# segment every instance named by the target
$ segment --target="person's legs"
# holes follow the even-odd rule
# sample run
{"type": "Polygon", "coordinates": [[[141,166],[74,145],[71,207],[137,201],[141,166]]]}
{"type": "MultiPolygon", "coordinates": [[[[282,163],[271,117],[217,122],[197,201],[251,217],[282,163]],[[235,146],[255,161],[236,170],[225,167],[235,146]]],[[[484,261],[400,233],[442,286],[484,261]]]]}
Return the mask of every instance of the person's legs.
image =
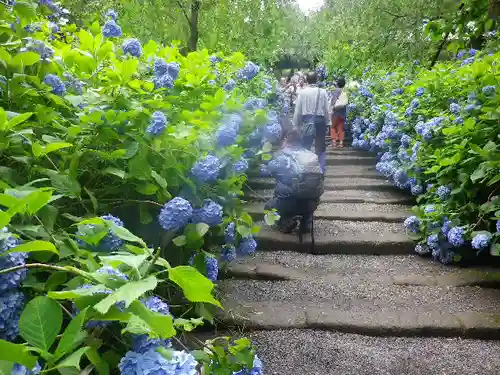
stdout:
{"type": "Polygon", "coordinates": [[[339,145],[339,147],[343,147],[344,135],[344,121],[345,121],[343,116],[335,116],[335,125],[338,137],[339,145]]]}
{"type": "Polygon", "coordinates": [[[319,198],[314,200],[304,200],[297,204],[297,208],[299,209],[302,214],[299,229],[302,233],[310,233],[312,228],[313,217],[314,213],[317,208],[319,204],[319,198]]]}
{"type": "Polygon", "coordinates": [[[311,150],[313,144],[314,138],[311,134],[311,136],[303,136],[302,141],[302,145],[305,149],[310,150],[311,150]]]}
{"type": "Polygon", "coordinates": [[[287,233],[291,233],[295,228],[298,224],[297,219],[294,214],[295,210],[295,200],[291,199],[281,199],[273,197],[266,203],[264,209],[269,210],[276,209],[280,217],[279,221],[277,223],[278,228],[280,232],[287,233]]]}
{"type": "Polygon", "coordinates": [[[338,138],[338,134],[335,123],[335,117],[333,114],[331,120],[332,124],[330,129],[330,133],[332,140],[332,146],[335,147],[337,146],[338,138]]]}

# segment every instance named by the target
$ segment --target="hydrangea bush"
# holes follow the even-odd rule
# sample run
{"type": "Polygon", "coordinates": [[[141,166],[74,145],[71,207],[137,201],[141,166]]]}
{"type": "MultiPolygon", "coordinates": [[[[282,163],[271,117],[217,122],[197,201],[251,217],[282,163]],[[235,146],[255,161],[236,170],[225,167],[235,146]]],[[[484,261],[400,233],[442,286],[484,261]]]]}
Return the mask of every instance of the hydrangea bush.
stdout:
{"type": "Polygon", "coordinates": [[[376,71],[366,72],[361,87],[352,92],[352,101],[348,108],[350,125],[354,136],[353,146],[365,150],[378,153],[377,170],[385,176],[399,188],[407,191],[416,197],[418,205],[413,208],[414,214],[405,221],[405,227],[412,238],[418,242],[415,251],[420,254],[428,254],[445,264],[468,260],[482,254],[500,255],[500,196],[500,152],[498,140],[499,133],[500,75],[499,69],[500,53],[486,50],[481,52],[473,50],[459,52],[457,59],[437,64],[431,71],[414,67],[400,67],[387,74],[376,71]]]}
{"type": "Polygon", "coordinates": [[[262,366],[249,340],[219,340],[217,345],[206,343],[202,350],[188,352],[175,335],[179,332],[187,332],[212,319],[220,304],[212,293],[222,263],[256,252],[258,228],[244,211],[241,197],[248,167],[267,155],[272,143],[279,139],[274,82],[256,65],[239,53],[229,56],[199,51],[182,56],[176,46],[164,47],[151,40],[144,44],[121,29],[119,15],[111,9],[86,29],[67,22],[67,12],[58,4],[47,0],[0,3],[3,26],[0,30],[0,136],[2,143],[0,175],[0,322],[0,365],[5,373],[13,371],[37,372],[61,369],[96,372],[105,375],[115,369],[128,374],[147,372],[193,374],[203,369],[205,374],[261,373],[262,366]]]}

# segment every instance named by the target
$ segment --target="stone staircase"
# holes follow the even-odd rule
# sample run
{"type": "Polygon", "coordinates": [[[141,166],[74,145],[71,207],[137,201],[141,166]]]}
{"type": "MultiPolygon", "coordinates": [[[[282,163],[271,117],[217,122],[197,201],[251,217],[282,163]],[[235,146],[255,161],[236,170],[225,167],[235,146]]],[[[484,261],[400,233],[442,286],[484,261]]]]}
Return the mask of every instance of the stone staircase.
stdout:
{"type": "MultiPolygon", "coordinates": [[[[226,326],[241,329],[254,341],[265,364],[265,374],[296,375],[375,375],[500,374],[500,310],[500,279],[495,269],[445,267],[411,254],[413,245],[404,232],[402,224],[413,203],[411,198],[397,191],[374,171],[375,156],[367,153],[344,149],[329,151],[324,197],[315,215],[315,252],[311,254],[310,237],[305,235],[303,244],[299,244],[297,236],[282,234],[262,223],[262,230],[258,237],[259,248],[256,257],[239,260],[230,266],[220,284],[220,294],[226,310],[220,317],[226,326]]],[[[257,222],[263,220],[263,203],[272,196],[273,181],[254,177],[249,181],[248,210],[257,222]]]]}

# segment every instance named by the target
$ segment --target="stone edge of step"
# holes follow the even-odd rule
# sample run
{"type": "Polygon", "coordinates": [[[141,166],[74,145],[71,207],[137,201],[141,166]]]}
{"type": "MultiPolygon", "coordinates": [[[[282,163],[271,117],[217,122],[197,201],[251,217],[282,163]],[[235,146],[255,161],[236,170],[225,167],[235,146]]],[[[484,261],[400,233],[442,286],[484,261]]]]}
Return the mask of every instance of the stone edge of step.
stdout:
{"type": "MultiPolygon", "coordinates": [[[[453,273],[441,275],[425,275],[417,274],[388,276],[384,276],[379,280],[390,284],[404,286],[427,286],[431,287],[435,286],[452,287],[474,287],[493,288],[500,289],[500,277],[497,272],[491,271],[479,271],[471,270],[471,271],[458,274],[453,273]]],[[[287,281],[308,279],[312,277],[322,277],[334,281],[334,279],[344,279],[343,275],[337,275],[333,272],[329,273],[319,272],[315,275],[314,270],[308,269],[307,272],[296,269],[275,264],[267,264],[263,263],[250,265],[244,264],[237,264],[229,265],[222,273],[223,278],[243,279],[277,281],[287,281]]]]}
{"type": "MultiPolygon", "coordinates": [[[[337,220],[360,221],[365,221],[396,222],[402,222],[410,215],[409,210],[406,212],[402,210],[385,212],[369,211],[351,211],[331,212],[325,209],[320,208],[313,213],[316,220],[337,220]]],[[[255,219],[261,219],[265,216],[264,209],[264,204],[252,203],[245,206],[246,211],[255,219]]]]}
{"type": "MultiPolygon", "coordinates": [[[[396,198],[369,198],[346,196],[348,197],[326,197],[324,194],[321,198],[321,202],[328,203],[350,203],[357,204],[355,203],[364,204],[362,203],[371,204],[395,204],[412,205],[415,201],[414,197],[408,196],[396,198]]],[[[256,194],[249,194],[245,197],[248,202],[259,202],[266,201],[271,198],[271,195],[263,196],[256,194]]]]}
{"type": "Polygon", "coordinates": [[[226,305],[224,313],[218,313],[218,318],[226,325],[230,326],[235,325],[244,330],[306,329],[318,329],[373,336],[418,337],[460,337],[477,339],[498,340],[500,336],[500,321],[496,313],[481,313],[473,311],[459,313],[417,312],[412,310],[404,311],[386,311],[368,312],[334,309],[319,308],[312,304],[301,309],[297,309],[295,305],[273,302],[260,302],[234,306],[226,305]]]}

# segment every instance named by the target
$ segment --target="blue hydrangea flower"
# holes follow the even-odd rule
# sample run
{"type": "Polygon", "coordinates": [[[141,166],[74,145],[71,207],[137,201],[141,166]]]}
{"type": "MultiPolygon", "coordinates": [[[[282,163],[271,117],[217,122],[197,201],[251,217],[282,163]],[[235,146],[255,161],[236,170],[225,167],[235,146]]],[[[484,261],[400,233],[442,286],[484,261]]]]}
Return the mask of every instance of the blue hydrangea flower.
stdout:
{"type": "Polygon", "coordinates": [[[182,228],[188,224],[192,217],[193,213],[193,209],[190,203],[186,200],[180,197],[175,197],[164,205],[159,214],[158,219],[159,223],[165,230],[170,231],[176,231],[182,228]]]}
{"type": "Polygon", "coordinates": [[[165,74],[161,76],[156,76],[153,81],[154,81],[155,89],[171,88],[174,86],[174,82],[173,78],[169,75],[165,74]]]}
{"type": "Polygon", "coordinates": [[[430,253],[430,250],[427,245],[423,244],[417,244],[414,249],[416,253],[420,254],[421,255],[425,255],[430,253]]]}
{"type": "Polygon", "coordinates": [[[235,144],[238,133],[238,128],[232,123],[226,122],[221,125],[218,129],[216,133],[217,147],[226,147],[235,144]]]}
{"type": "Polygon", "coordinates": [[[482,250],[488,247],[490,243],[491,239],[491,234],[487,233],[480,233],[475,236],[472,240],[472,247],[477,250],[482,250]]]}
{"type": "Polygon", "coordinates": [[[411,191],[412,195],[413,195],[417,196],[422,194],[423,192],[423,186],[418,184],[419,185],[414,185],[411,187],[411,191]]]}
{"type": "Polygon", "coordinates": [[[118,16],[117,12],[115,10],[111,9],[109,9],[106,14],[106,17],[110,18],[115,21],[117,20],[118,16]]]}
{"type": "Polygon", "coordinates": [[[51,74],[47,74],[44,79],[44,83],[52,87],[52,93],[56,95],[62,96],[66,92],[66,88],[63,82],[57,75],[51,74]]]}
{"type": "Polygon", "coordinates": [[[167,71],[166,73],[172,77],[174,81],[177,79],[180,72],[180,64],[176,62],[169,62],[171,63],[167,63],[167,71]]]}
{"type": "Polygon", "coordinates": [[[215,64],[221,61],[222,61],[222,59],[214,55],[211,55],[209,58],[210,62],[213,64],[215,64]]]}
{"type": "Polygon", "coordinates": [[[499,232],[500,232],[500,221],[499,219],[496,223],[496,231],[499,232]]]}
{"type": "Polygon", "coordinates": [[[460,125],[464,123],[464,119],[463,118],[459,116],[460,117],[456,117],[453,121],[454,124],[460,125]]]}
{"type": "Polygon", "coordinates": [[[228,244],[234,244],[236,237],[236,226],[234,222],[230,222],[226,228],[225,231],[225,242],[228,244]]]}
{"type": "Polygon", "coordinates": [[[413,83],[413,81],[409,80],[407,80],[405,81],[403,86],[407,87],[408,86],[412,85],[413,83]]]}
{"type": "Polygon", "coordinates": [[[164,132],[165,129],[167,125],[167,119],[163,112],[159,111],[155,111],[157,112],[154,112],[150,120],[150,122],[146,132],[152,136],[156,136],[164,132]]]}
{"type": "Polygon", "coordinates": [[[431,234],[427,239],[427,245],[429,248],[434,250],[435,249],[439,247],[439,236],[436,234],[431,234]]]}
{"type": "Polygon", "coordinates": [[[132,344],[132,350],[137,353],[144,353],[152,349],[154,350],[159,347],[171,348],[171,340],[167,339],[149,338],[148,334],[139,335],[135,334],[137,335],[133,335],[132,344]]]}
{"type": "Polygon", "coordinates": [[[206,273],[206,277],[211,281],[215,283],[216,282],[218,278],[219,268],[217,259],[214,257],[209,256],[205,256],[206,273]]]}
{"type": "Polygon", "coordinates": [[[24,305],[25,299],[24,294],[16,290],[8,291],[0,295],[0,339],[11,341],[15,340],[19,333],[18,322],[24,305]]]}
{"type": "Polygon", "coordinates": [[[247,237],[242,239],[239,245],[238,252],[241,254],[245,255],[249,255],[254,253],[257,247],[257,243],[253,237],[247,237]]]}
{"type": "Polygon", "coordinates": [[[450,249],[448,244],[446,244],[446,247],[440,249],[439,253],[437,254],[437,258],[442,264],[447,265],[454,263],[455,253],[454,251],[450,249]]]}
{"type": "Polygon", "coordinates": [[[262,361],[257,357],[259,356],[255,355],[253,363],[253,368],[250,370],[245,368],[237,372],[235,372],[231,375],[263,375],[263,366],[262,361]]]}
{"type": "Polygon", "coordinates": [[[451,193],[451,189],[447,186],[440,186],[437,190],[437,194],[440,200],[443,201],[447,200],[450,197],[451,193]]]}
{"type": "MultiPolygon", "coordinates": [[[[1,254],[9,250],[14,248],[19,244],[19,240],[10,235],[8,237],[0,241],[0,269],[4,269],[24,265],[28,255],[27,253],[19,253],[19,252],[2,255],[1,254]]],[[[26,269],[21,269],[9,273],[0,275],[0,293],[5,292],[5,291],[18,288],[26,277],[27,273],[26,269]]],[[[8,233],[8,229],[5,227],[0,230],[0,233],[8,233]]]]}
{"type": "Polygon", "coordinates": [[[435,206],[431,205],[428,205],[424,207],[424,210],[425,214],[429,214],[434,212],[436,211],[435,206]]]}
{"type": "Polygon", "coordinates": [[[486,86],[482,88],[482,92],[486,95],[489,96],[494,94],[496,90],[496,87],[494,86],[486,86]]]}
{"type": "Polygon", "coordinates": [[[417,88],[416,92],[415,93],[416,96],[419,97],[423,95],[425,91],[425,89],[423,88],[417,88]]]}
{"type": "Polygon", "coordinates": [[[131,38],[126,40],[125,40],[122,45],[123,53],[127,55],[130,55],[136,57],[140,57],[142,54],[142,48],[141,44],[139,40],[135,38],[131,38]]]}
{"type": "Polygon", "coordinates": [[[239,79],[251,80],[252,79],[258,74],[260,70],[259,66],[250,61],[249,61],[244,68],[243,68],[239,71],[237,75],[239,79]]]}
{"type": "Polygon", "coordinates": [[[222,247],[221,254],[221,259],[226,262],[230,262],[236,259],[237,254],[236,253],[236,248],[232,245],[226,245],[222,247]]]}
{"type": "Polygon", "coordinates": [[[155,76],[159,77],[164,75],[167,74],[168,69],[168,65],[166,61],[162,59],[158,58],[154,60],[154,65],[153,67],[155,76]]]}
{"type": "Polygon", "coordinates": [[[402,94],[404,91],[404,89],[402,88],[396,88],[398,89],[394,89],[392,92],[393,97],[394,96],[402,94]]]}
{"type": "Polygon", "coordinates": [[[420,104],[419,100],[415,98],[415,99],[412,100],[410,104],[411,108],[414,108],[415,109],[419,107],[420,105],[420,104]]]}
{"type": "Polygon", "coordinates": [[[236,83],[233,79],[229,79],[225,85],[223,87],[225,91],[231,91],[235,89],[236,87],[236,83]]]}
{"type": "Polygon", "coordinates": [[[152,311],[158,313],[165,315],[171,315],[168,304],[165,302],[160,298],[156,296],[151,296],[144,299],[141,299],[141,301],[145,307],[146,307],[152,311]]]}
{"type": "Polygon", "coordinates": [[[37,361],[35,365],[31,370],[24,366],[19,364],[14,364],[13,368],[12,369],[11,375],[36,375],[40,373],[41,369],[42,369],[41,366],[37,361]]]}
{"type": "Polygon", "coordinates": [[[205,199],[202,207],[193,211],[193,217],[192,219],[194,223],[205,223],[210,226],[214,226],[218,225],[222,223],[223,210],[222,206],[209,199],[205,199]]]}
{"type": "Polygon", "coordinates": [[[221,162],[216,156],[212,155],[207,155],[206,157],[200,160],[195,163],[191,170],[192,175],[200,182],[205,183],[214,182],[219,175],[221,167],[221,162]]]}
{"type": "Polygon", "coordinates": [[[139,353],[132,351],[127,352],[120,362],[119,367],[121,375],[137,375],[141,374],[158,375],[196,375],[197,373],[196,367],[198,364],[192,355],[183,351],[175,351],[171,352],[171,357],[168,359],[167,359],[153,348],[143,353],[139,353]]]}
{"type": "Polygon", "coordinates": [[[47,46],[44,42],[39,40],[35,40],[30,38],[25,48],[29,51],[35,52],[39,54],[41,59],[45,60],[49,59],[54,56],[54,51],[51,47],[47,46]]]}
{"type": "Polygon", "coordinates": [[[233,170],[235,173],[242,174],[246,172],[249,167],[248,160],[242,157],[233,165],[233,170]]]}
{"type": "Polygon", "coordinates": [[[441,230],[443,234],[443,235],[447,236],[451,228],[452,222],[446,217],[445,216],[443,223],[442,228],[441,226],[441,230]]]}
{"type": "Polygon", "coordinates": [[[266,140],[273,144],[277,142],[281,139],[282,131],[281,125],[278,123],[273,123],[265,126],[264,131],[264,136],[266,140]]]}
{"type": "Polygon", "coordinates": [[[415,216],[409,216],[404,222],[404,227],[412,232],[417,232],[419,229],[420,223],[419,219],[415,216]]]}
{"type": "Polygon", "coordinates": [[[470,57],[468,58],[463,60],[461,64],[461,66],[472,64],[474,61],[474,57],[470,57]]]}
{"type": "Polygon", "coordinates": [[[449,230],[447,237],[450,244],[455,247],[459,247],[463,245],[465,241],[463,237],[464,233],[464,228],[462,227],[454,227],[449,230]]]}
{"type": "Polygon", "coordinates": [[[115,21],[111,19],[106,22],[102,28],[102,34],[106,37],[110,38],[111,37],[121,37],[122,35],[122,29],[115,21]]]}
{"type": "Polygon", "coordinates": [[[454,114],[459,114],[461,109],[460,105],[457,103],[451,103],[450,106],[450,112],[454,114]]]}

